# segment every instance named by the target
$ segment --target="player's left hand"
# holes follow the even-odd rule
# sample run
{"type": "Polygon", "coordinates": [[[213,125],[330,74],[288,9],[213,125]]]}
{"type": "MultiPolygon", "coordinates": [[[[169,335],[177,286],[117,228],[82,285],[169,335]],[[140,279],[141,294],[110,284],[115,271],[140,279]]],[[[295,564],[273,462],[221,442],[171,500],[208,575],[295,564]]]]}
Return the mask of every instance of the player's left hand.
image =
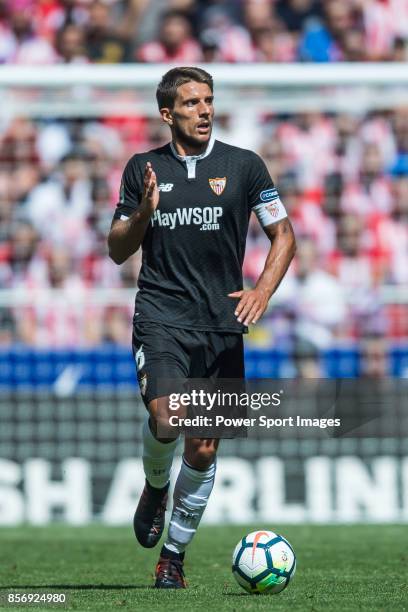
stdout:
{"type": "Polygon", "coordinates": [[[243,322],[246,326],[250,324],[255,324],[261,317],[264,313],[267,307],[269,298],[268,294],[264,290],[257,288],[249,290],[241,290],[228,294],[228,297],[235,298],[241,298],[237,306],[234,314],[236,315],[239,322],[243,322]]]}

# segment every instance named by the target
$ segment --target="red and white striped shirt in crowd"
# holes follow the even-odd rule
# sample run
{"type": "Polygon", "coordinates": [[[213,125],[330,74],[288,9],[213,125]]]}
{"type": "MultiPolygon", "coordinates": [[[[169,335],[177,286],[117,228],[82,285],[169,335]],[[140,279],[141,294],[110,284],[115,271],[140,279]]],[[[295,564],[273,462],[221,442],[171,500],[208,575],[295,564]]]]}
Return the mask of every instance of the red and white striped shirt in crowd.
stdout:
{"type": "Polygon", "coordinates": [[[363,17],[367,50],[369,55],[374,59],[380,59],[391,51],[395,37],[400,36],[404,38],[408,36],[408,0],[365,0],[363,10],[363,17]]]}

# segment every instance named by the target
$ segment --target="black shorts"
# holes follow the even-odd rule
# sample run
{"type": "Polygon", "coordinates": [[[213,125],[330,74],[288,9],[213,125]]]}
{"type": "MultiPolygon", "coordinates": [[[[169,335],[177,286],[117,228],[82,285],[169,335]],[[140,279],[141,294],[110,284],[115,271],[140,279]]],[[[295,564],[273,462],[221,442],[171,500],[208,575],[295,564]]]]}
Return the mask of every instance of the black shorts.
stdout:
{"type": "Polygon", "coordinates": [[[226,333],[189,330],[167,327],[159,323],[136,323],[133,328],[132,348],[136,364],[137,375],[143,400],[146,406],[154,399],[163,396],[163,392],[160,388],[160,382],[173,380],[176,382],[190,378],[215,379],[245,379],[244,363],[243,338],[240,333],[226,333]]]}

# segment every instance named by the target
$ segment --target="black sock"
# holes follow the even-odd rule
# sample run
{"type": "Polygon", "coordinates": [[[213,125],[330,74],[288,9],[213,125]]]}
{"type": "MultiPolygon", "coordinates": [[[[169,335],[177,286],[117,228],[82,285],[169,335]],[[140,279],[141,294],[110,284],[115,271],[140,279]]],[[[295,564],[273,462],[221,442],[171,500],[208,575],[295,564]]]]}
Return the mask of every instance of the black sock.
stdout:
{"type": "Polygon", "coordinates": [[[160,556],[164,558],[166,558],[183,561],[184,559],[185,554],[184,552],[180,553],[172,552],[174,551],[168,550],[163,544],[161,551],[160,556]]]}
{"type": "Polygon", "coordinates": [[[160,496],[165,493],[166,493],[169,487],[169,482],[162,488],[158,488],[154,487],[149,483],[147,479],[146,480],[146,485],[150,493],[156,494],[160,496]]]}

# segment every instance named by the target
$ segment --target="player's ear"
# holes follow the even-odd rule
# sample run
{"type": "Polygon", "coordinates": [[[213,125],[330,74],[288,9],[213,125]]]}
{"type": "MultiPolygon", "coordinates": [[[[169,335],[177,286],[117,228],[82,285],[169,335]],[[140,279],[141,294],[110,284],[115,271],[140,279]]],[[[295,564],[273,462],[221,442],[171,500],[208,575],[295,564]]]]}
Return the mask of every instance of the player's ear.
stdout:
{"type": "Polygon", "coordinates": [[[170,109],[166,107],[163,108],[159,110],[162,117],[162,120],[170,126],[172,126],[173,122],[173,119],[172,114],[170,109]]]}

